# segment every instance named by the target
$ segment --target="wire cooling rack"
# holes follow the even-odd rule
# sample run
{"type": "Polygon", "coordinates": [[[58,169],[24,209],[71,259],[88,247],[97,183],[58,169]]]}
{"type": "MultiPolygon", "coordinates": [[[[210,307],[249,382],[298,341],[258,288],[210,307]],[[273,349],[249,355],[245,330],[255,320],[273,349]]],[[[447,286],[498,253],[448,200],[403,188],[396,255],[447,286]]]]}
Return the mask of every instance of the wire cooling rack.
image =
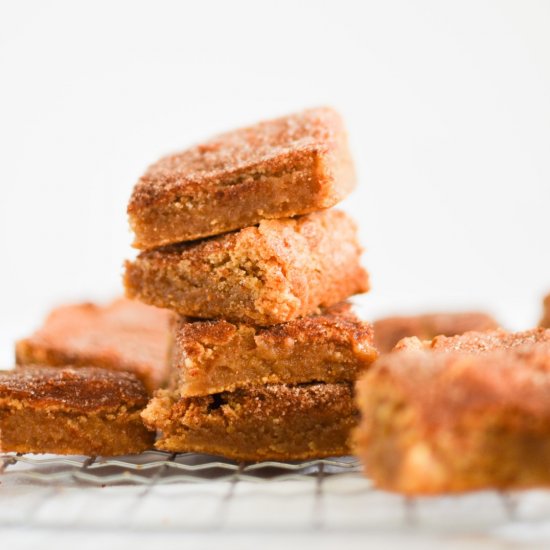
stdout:
{"type": "Polygon", "coordinates": [[[82,483],[100,486],[119,484],[158,485],[177,483],[231,482],[244,481],[258,483],[270,481],[307,480],[312,478],[360,471],[360,466],[357,460],[351,457],[291,462],[269,461],[251,464],[234,462],[200,454],[190,453],[180,454],[157,451],[149,451],[139,455],[117,458],[87,457],[66,457],[51,455],[0,454],[0,469],[6,477],[13,477],[20,481],[24,480],[45,483],[82,483]]]}
{"type": "Polygon", "coordinates": [[[110,458],[37,455],[0,454],[0,528],[47,530],[78,533],[84,530],[113,532],[166,533],[315,533],[366,536],[416,536],[475,537],[479,547],[485,547],[480,541],[493,543],[495,539],[523,543],[533,540],[550,542],[550,491],[511,493],[491,491],[436,498],[407,498],[378,490],[362,475],[356,458],[346,457],[286,463],[273,461],[254,464],[239,463],[199,454],[172,454],[152,451],[137,456],[110,458]]]}

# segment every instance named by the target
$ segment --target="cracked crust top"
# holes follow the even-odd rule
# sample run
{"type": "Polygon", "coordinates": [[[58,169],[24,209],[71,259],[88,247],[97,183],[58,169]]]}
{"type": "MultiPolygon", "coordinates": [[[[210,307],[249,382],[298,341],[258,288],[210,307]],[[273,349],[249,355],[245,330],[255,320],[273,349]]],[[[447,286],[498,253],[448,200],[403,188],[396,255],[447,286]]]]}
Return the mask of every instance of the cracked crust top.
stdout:
{"type": "Polygon", "coordinates": [[[395,346],[394,351],[417,349],[422,349],[441,352],[484,353],[495,350],[502,349],[506,350],[527,344],[544,343],[550,343],[550,331],[543,328],[536,328],[530,330],[513,333],[500,329],[485,332],[471,331],[463,334],[450,337],[438,336],[432,340],[422,341],[416,337],[406,338],[402,340],[395,346]]]}
{"type": "Polygon", "coordinates": [[[291,150],[305,153],[312,150],[324,150],[336,146],[343,128],[343,123],[338,113],[329,107],[311,109],[295,114],[263,122],[216,136],[210,140],[181,152],[163,158],[151,166],[137,184],[132,195],[128,208],[129,213],[160,200],[167,194],[185,187],[192,189],[196,186],[207,186],[213,188],[236,183],[226,178],[246,167],[262,163],[264,173],[277,171],[280,157],[291,150]]]}
{"type": "Polygon", "coordinates": [[[318,108],[258,124],[223,134],[185,151],[165,157],[150,167],[135,186],[128,207],[129,220],[136,237],[134,247],[146,249],[217,235],[259,223],[262,219],[280,219],[313,212],[333,206],[351,192],[357,181],[342,118],[331,108],[318,108]]]}
{"type": "MultiPolygon", "coordinates": [[[[360,322],[352,310],[351,304],[343,302],[325,309],[319,314],[301,318],[285,323],[262,328],[247,324],[243,327],[254,330],[255,338],[275,346],[290,346],[292,341],[315,343],[322,343],[331,342],[339,344],[348,344],[352,342],[365,345],[371,357],[375,355],[372,345],[373,333],[372,326],[365,322],[360,322]]],[[[177,321],[175,332],[175,343],[186,351],[187,356],[196,355],[197,348],[194,344],[200,342],[205,345],[222,345],[230,342],[234,334],[239,330],[240,324],[230,322],[224,319],[203,321],[193,321],[183,318],[177,321]]]]}
{"type": "Polygon", "coordinates": [[[143,408],[148,403],[148,395],[142,383],[131,373],[110,371],[105,369],[89,367],[67,368],[36,366],[30,366],[16,370],[0,372],[0,403],[9,404],[18,401],[36,408],[76,410],[84,413],[103,412],[115,412],[122,408],[129,409],[143,408]]]}
{"type": "Polygon", "coordinates": [[[447,353],[433,353],[421,349],[400,351],[382,356],[358,383],[359,401],[363,392],[373,391],[379,383],[396,385],[413,408],[420,413],[425,424],[436,427],[446,423],[455,423],[459,414],[483,411],[488,414],[496,414],[505,407],[535,415],[550,415],[550,340],[540,343],[524,344],[506,349],[495,348],[482,354],[462,353],[455,351],[447,353]]]}

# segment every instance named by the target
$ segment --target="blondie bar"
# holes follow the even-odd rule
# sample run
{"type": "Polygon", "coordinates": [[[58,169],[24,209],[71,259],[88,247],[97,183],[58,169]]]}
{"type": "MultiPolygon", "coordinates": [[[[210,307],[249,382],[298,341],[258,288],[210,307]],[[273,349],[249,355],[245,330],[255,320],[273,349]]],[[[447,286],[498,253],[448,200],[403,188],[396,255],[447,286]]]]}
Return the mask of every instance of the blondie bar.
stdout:
{"type": "Polygon", "coordinates": [[[161,434],[155,445],[158,449],[174,452],[197,452],[219,455],[236,460],[248,461],[277,460],[295,460],[349,454],[349,443],[350,431],[357,423],[357,415],[352,396],[352,385],[348,383],[310,384],[294,386],[282,385],[269,385],[200,397],[183,398],[161,389],[142,414],[145,424],[153,430],[160,430],[161,434]]]}
{"type": "Polygon", "coordinates": [[[458,492],[488,488],[516,489],[550,485],[550,343],[540,343],[492,351],[480,354],[449,352],[441,353],[419,350],[395,352],[382,356],[357,384],[358,404],[363,417],[355,434],[356,450],[364,464],[366,473],[381,488],[413,495],[458,492]]]}
{"type": "Polygon", "coordinates": [[[167,374],[167,357],[170,338],[169,326],[170,312],[125,299],[118,299],[105,306],[87,303],[64,306],[54,309],[45,320],[44,325],[31,336],[16,343],[16,361],[18,365],[45,364],[53,366],[92,366],[132,372],[141,379],[147,388],[151,392],[162,384],[167,374]]]}
{"type": "Polygon", "coordinates": [[[177,374],[177,388],[181,396],[199,396],[266,384],[295,384],[314,381],[321,382],[354,381],[362,370],[370,365],[377,355],[372,343],[372,328],[368,323],[360,321],[353,313],[349,304],[342,303],[327,309],[322,314],[302,318],[286,323],[263,328],[248,324],[237,324],[222,320],[200,321],[193,322],[183,319],[176,325],[172,368],[177,374]]]}
{"type": "Polygon", "coordinates": [[[134,246],[145,249],[206,237],[257,224],[263,219],[285,218],[320,210],[333,206],[348,194],[355,186],[355,175],[343,123],[339,115],[331,108],[319,108],[306,111],[221,135],[205,143],[163,159],[151,166],[135,187],[128,206],[129,219],[136,236],[134,246]]]}
{"type": "Polygon", "coordinates": [[[106,456],[139,453],[152,447],[154,438],[141,421],[140,414],[149,399],[142,383],[131,373],[110,371],[105,369],[80,367],[75,369],[41,366],[0,372],[0,450],[4,452],[100,455],[106,456]]]}
{"type": "Polygon", "coordinates": [[[263,221],[256,227],[249,227],[236,232],[193,243],[184,243],[141,253],[134,262],[126,262],[125,283],[127,296],[160,307],[171,309],[185,316],[204,318],[225,318],[231,321],[251,323],[263,326],[287,322],[296,318],[318,312],[320,306],[326,307],[342,301],[351,295],[369,290],[367,274],[360,264],[361,248],[357,241],[355,224],[345,213],[335,210],[327,210],[292,219],[263,221]]]}
{"type": "Polygon", "coordinates": [[[423,340],[430,340],[438,335],[452,336],[469,331],[481,331],[497,329],[499,325],[491,316],[480,312],[461,312],[459,313],[438,313],[410,316],[397,316],[380,319],[374,322],[374,333],[375,345],[380,352],[385,353],[390,351],[402,338],[415,336],[423,340]]]}

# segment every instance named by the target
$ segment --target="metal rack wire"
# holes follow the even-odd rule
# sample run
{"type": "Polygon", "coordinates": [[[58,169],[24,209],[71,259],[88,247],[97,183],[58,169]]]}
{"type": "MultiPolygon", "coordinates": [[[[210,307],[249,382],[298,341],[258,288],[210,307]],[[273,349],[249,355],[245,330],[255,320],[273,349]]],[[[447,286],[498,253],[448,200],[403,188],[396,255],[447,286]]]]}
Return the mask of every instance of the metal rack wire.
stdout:
{"type": "Polygon", "coordinates": [[[90,457],[69,457],[46,455],[0,454],[0,469],[4,475],[42,483],[79,482],[101,486],[108,484],[126,484],[131,483],[139,485],[182,483],[199,483],[207,481],[244,481],[258,483],[269,481],[279,481],[309,479],[321,472],[325,475],[359,472],[359,462],[351,457],[345,457],[292,462],[269,461],[249,464],[239,463],[194,453],[174,454],[158,451],[148,451],[140,455],[116,458],[90,457]]]}

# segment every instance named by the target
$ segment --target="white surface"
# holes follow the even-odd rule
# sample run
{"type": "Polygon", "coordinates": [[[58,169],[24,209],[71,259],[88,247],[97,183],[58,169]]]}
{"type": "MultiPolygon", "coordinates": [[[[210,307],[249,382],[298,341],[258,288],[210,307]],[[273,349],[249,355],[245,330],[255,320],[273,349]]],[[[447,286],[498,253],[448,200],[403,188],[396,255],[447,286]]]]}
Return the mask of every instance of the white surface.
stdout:
{"type": "MultiPolygon", "coordinates": [[[[346,116],[361,186],[344,206],[358,219],[374,290],[363,301],[368,316],[431,309],[480,307],[490,309],[512,328],[530,327],[539,316],[541,294],[550,289],[548,207],[550,200],[550,3],[543,1],[324,1],[233,2],[4,2],[0,4],[0,362],[7,366],[12,360],[12,341],[35,327],[50,307],[65,300],[102,299],[120,292],[121,263],[132,254],[124,209],[132,186],[145,167],[163,154],[184,147],[215,132],[318,104],[333,104],[346,116]]],[[[340,534],[301,536],[299,546],[334,547],[334,543],[389,548],[404,542],[402,536],[340,534]]],[[[8,540],[16,547],[71,538],[72,534],[30,533],[12,530],[8,540]]],[[[123,542],[120,535],[87,538],[78,536],[79,547],[110,541],[123,542]]],[[[125,542],[152,546],[158,538],[137,535],[125,542]]],[[[335,512],[330,521],[345,523],[347,514],[335,512]]],[[[244,535],[234,535],[229,542],[244,545],[244,535]]],[[[364,503],[349,513],[367,514],[364,503]]],[[[183,546],[166,536],[162,544],[183,546]]],[[[416,541],[407,539],[407,547],[416,548],[416,541]]],[[[209,542],[187,539],[194,546],[209,542]]],[[[549,527],[537,529],[548,537],[549,527]]]]}

